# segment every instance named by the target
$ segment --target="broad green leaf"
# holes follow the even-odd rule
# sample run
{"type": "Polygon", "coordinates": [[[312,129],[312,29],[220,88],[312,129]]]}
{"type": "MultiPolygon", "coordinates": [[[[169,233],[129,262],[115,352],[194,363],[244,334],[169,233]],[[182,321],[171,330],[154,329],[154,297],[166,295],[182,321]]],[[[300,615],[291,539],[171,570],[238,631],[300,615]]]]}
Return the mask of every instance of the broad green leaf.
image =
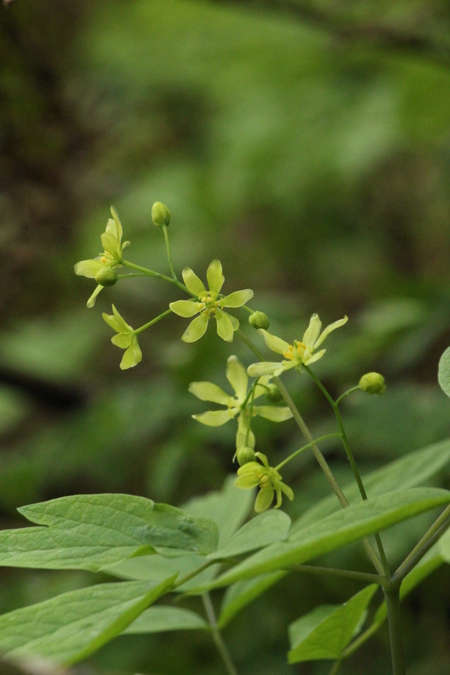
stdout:
{"type": "Polygon", "coordinates": [[[322,554],[338,549],[346,545],[418,514],[450,502],[450,491],[433,488],[418,488],[390,493],[381,496],[347,508],[316,523],[294,532],[286,541],[276,543],[251,556],[244,561],[225,573],[211,584],[208,588],[220,587],[262,574],[283,569],[303,563],[322,554]]]}
{"type": "Polygon", "coordinates": [[[226,590],[221,607],[221,611],[218,622],[219,628],[223,627],[242,609],[280,580],[288,573],[284,572],[276,572],[262,575],[252,579],[248,579],[235,583],[226,590]]]}
{"type": "Polygon", "coordinates": [[[156,607],[152,607],[144,611],[124,632],[128,634],[154,633],[161,632],[179,630],[190,630],[195,629],[210,630],[209,624],[199,615],[192,611],[181,608],[169,606],[160,606],[156,607]]]}
{"type": "MultiPolygon", "coordinates": [[[[219,545],[223,547],[244,521],[252,505],[254,498],[253,491],[238,490],[234,485],[234,476],[228,476],[221,491],[213,491],[203,496],[194,498],[182,505],[183,511],[196,518],[206,517],[215,522],[219,530],[219,545]]],[[[140,579],[158,582],[164,579],[169,573],[178,573],[180,578],[192,573],[206,562],[201,556],[191,554],[177,558],[168,559],[158,555],[132,558],[109,569],[108,573],[127,579],[140,579]]],[[[215,577],[219,569],[219,565],[213,565],[185,584],[175,590],[185,592],[198,585],[207,583],[215,577]]]]}
{"type": "Polygon", "coordinates": [[[41,603],[13,611],[0,616],[0,652],[4,658],[26,662],[35,662],[37,658],[47,660],[53,664],[70,665],[84,658],[118,635],[150,605],[171,588],[175,577],[170,577],[160,584],[156,585],[143,582],[108,583],[66,593],[41,603]]]}
{"type": "Polygon", "coordinates": [[[355,595],[347,602],[340,606],[322,606],[291,624],[289,630],[291,649],[288,654],[288,662],[292,664],[309,660],[330,659],[339,659],[344,648],[348,645],[364,618],[368,604],[378,588],[377,584],[372,584],[355,595]]]}
{"type": "Polygon", "coordinates": [[[218,536],[216,524],[211,521],[195,518],[174,507],[158,504],[141,497],[119,494],[98,494],[66,497],[21,508],[18,510],[31,521],[42,526],[0,532],[0,566],[35,567],[58,569],[73,568],[97,571],[103,566],[111,565],[136,555],[144,555],[158,552],[169,556],[187,552],[208,553],[216,549],[218,536]]]}
{"type": "MultiPolygon", "coordinates": [[[[363,480],[367,492],[370,498],[392,491],[408,489],[424,483],[431,477],[440,471],[450,460],[450,440],[445,440],[414,452],[393,462],[382,468],[368,474],[363,480]]],[[[298,518],[292,525],[291,532],[296,531],[307,524],[312,523],[340,509],[336,496],[332,495],[321,500],[298,518]]],[[[360,502],[361,498],[357,487],[353,481],[342,489],[351,504],[360,502]]]]}
{"type": "Polygon", "coordinates": [[[247,523],[233,535],[226,545],[207,557],[211,560],[215,560],[240,555],[256,549],[265,547],[275,542],[286,538],[291,522],[289,516],[283,512],[278,510],[271,510],[260,514],[247,523]]]}
{"type": "Polygon", "coordinates": [[[444,352],[441,357],[439,362],[438,371],[438,381],[440,386],[446,395],[450,397],[450,346],[444,352]]]}

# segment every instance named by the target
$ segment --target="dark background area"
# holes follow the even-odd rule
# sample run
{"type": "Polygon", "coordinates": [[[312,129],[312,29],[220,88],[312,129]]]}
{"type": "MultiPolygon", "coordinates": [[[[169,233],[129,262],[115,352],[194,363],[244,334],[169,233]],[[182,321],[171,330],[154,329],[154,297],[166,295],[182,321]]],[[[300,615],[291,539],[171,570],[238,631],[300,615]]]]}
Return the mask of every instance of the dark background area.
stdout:
{"type": "MultiPolygon", "coordinates": [[[[23,525],[17,506],[79,492],[127,492],[178,505],[192,496],[218,488],[233,469],[234,429],[231,424],[213,430],[197,424],[189,415],[209,408],[186,391],[192,380],[211,380],[225,388],[225,359],[233,352],[247,365],[254,360],[242,344],[225,345],[211,328],[201,341],[190,346],[179,340],[187,321],[171,316],[142,335],[143,363],[128,372],[118,370],[121,352],[110,344],[111,332],[100,316],[114,304],[134,328],[165,310],[178,293],[158,280],[130,279],[102,292],[93,310],[84,306],[95,284],[73,274],[73,263],[97,255],[111,203],[119,210],[132,261],[168,273],[163,237],[149,218],[153,201],[164,201],[172,211],[170,230],[175,268],[192,267],[202,278],[211,259],[221,258],[226,279],[224,292],[250,287],[256,292],[251,305],[272,317],[271,331],[289,341],[301,338],[312,312],[318,312],[326,325],[348,313],[348,325],[329,338],[328,353],[315,369],[334,395],[357,383],[364,371],[383,372],[389,386],[383,398],[356,395],[343,405],[349,437],[363,473],[450,435],[450,404],[436,383],[438,357],[450,343],[450,9],[447,1],[204,2],[191,0],[85,1],[16,0],[0,10],[0,520],[2,529],[23,525]]],[[[286,666],[287,625],[317,604],[343,602],[359,589],[355,583],[290,576],[236,618],[225,634],[241,673],[319,675],[329,672],[326,663],[286,666]]],[[[73,671],[82,675],[109,673],[158,675],[223,673],[208,636],[192,633],[119,639],[73,671]]],[[[450,574],[442,567],[406,600],[404,616],[409,675],[449,674],[450,574]]],[[[98,580],[91,574],[4,570],[0,574],[0,611],[7,611],[98,580]]],[[[289,511],[296,516],[328,489],[312,458],[302,455],[285,474],[297,497],[289,511]]],[[[343,675],[384,675],[389,670],[388,631],[384,629],[342,668],[343,675]]],[[[285,377],[314,433],[334,431],[329,410],[306,378],[285,377]]],[[[294,423],[276,425],[257,420],[258,448],[276,462],[300,445],[294,423]]],[[[393,559],[400,561],[427,527],[425,516],[385,535],[393,559]]],[[[329,444],[328,459],[343,483],[350,477],[340,447],[329,444]]],[[[342,565],[358,564],[358,550],[351,548],[339,554],[342,565]]],[[[433,483],[448,488],[448,470],[433,483]]]]}

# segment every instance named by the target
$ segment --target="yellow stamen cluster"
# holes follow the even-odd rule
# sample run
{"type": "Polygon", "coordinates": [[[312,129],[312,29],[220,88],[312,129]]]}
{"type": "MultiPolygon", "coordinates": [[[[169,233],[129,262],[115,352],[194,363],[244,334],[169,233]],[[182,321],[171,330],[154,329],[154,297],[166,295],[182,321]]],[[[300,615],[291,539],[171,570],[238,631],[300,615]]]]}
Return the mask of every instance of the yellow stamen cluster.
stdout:
{"type": "Polygon", "coordinates": [[[219,305],[219,301],[215,300],[215,298],[209,294],[200,298],[196,305],[197,310],[202,313],[206,313],[209,316],[214,316],[216,309],[219,305]]]}
{"type": "Polygon", "coordinates": [[[287,359],[292,361],[300,359],[300,361],[303,357],[306,349],[305,343],[299,341],[295,341],[293,345],[289,345],[289,347],[284,353],[283,351],[283,356],[287,359]]]}

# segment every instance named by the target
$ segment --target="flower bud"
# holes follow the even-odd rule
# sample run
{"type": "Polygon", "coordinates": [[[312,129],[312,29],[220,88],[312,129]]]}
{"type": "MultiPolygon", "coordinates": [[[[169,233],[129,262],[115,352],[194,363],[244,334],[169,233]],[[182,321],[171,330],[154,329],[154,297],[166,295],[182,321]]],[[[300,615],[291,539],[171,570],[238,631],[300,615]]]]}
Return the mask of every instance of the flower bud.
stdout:
{"type": "Polygon", "coordinates": [[[364,391],[370,394],[378,394],[380,395],[384,393],[386,389],[385,378],[380,374],[375,372],[371,372],[362,376],[359,382],[359,388],[364,391]]]}
{"type": "Polygon", "coordinates": [[[163,226],[167,226],[170,224],[171,216],[169,209],[164,204],[160,202],[153,203],[152,212],[152,218],[154,225],[159,227],[163,226]]]}
{"type": "Polygon", "coordinates": [[[275,384],[270,384],[267,387],[265,395],[269,402],[278,402],[282,400],[282,396],[278,388],[275,384]]]}
{"type": "Polygon", "coordinates": [[[270,321],[266,314],[260,311],[255,311],[250,315],[249,320],[250,325],[256,329],[263,329],[267,330],[270,325],[270,321]]]}
{"type": "Polygon", "coordinates": [[[117,272],[113,267],[105,266],[95,275],[95,279],[99,285],[104,286],[112,286],[117,282],[118,278],[117,272]]]}
{"type": "Polygon", "coordinates": [[[256,461],[256,455],[255,451],[251,448],[247,446],[241,446],[236,453],[237,460],[239,465],[242,466],[252,461],[256,461]]]}

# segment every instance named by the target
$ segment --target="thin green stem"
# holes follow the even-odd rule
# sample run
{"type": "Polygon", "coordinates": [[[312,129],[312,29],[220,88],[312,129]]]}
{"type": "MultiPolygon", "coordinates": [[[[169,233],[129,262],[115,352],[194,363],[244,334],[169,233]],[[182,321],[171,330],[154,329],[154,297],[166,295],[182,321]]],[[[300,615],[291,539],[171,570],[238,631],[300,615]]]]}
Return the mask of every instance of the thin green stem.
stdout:
{"type": "Polygon", "coordinates": [[[142,326],[134,331],[136,335],[141,333],[148,328],[161,320],[172,313],[170,309],[164,312],[158,316],[142,326]]]}
{"type": "Polygon", "coordinates": [[[326,439],[339,437],[342,435],[339,433],[329,433],[331,434],[324,435],[305,445],[293,453],[274,468],[278,470],[302,452],[312,447],[312,445],[316,444],[326,439]]]}
{"type": "Polygon", "coordinates": [[[253,384],[251,388],[250,410],[249,411],[249,420],[247,428],[245,441],[245,445],[248,446],[248,442],[251,428],[251,425],[253,413],[254,402],[256,386],[256,385],[258,381],[257,379],[253,384]]]}
{"type": "Polygon", "coordinates": [[[170,283],[176,286],[185,292],[193,297],[197,297],[187,289],[187,287],[176,279],[152,270],[143,267],[130,262],[126,260],[122,259],[121,263],[125,266],[135,270],[142,273],[142,274],[160,279],[170,283]]]}
{"type": "Polygon", "coordinates": [[[441,514],[420,540],[411,552],[395,572],[391,581],[393,585],[400,585],[402,581],[413,568],[414,568],[427,552],[442,535],[447,530],[450,525],[450,506],[448,506],[441,514]]]}
{"type": "Polygon", "coordinates": [[[175,281],[178,281],[176,273],[173,266],[170,247],[169,237],[167,225],[163,225],[162,227],[164,235],[167,255],[167,257],[170,269],[172,276],[175,281]]]}
{"type": "Polygon", "coordinates": [[[180,579],[177,578],[176,582],[174,585],[172,590],[182,586],[184,584],[208,568],[212,565],[216,563],[215,559],[214,561],[209,561],[192,572],[188,574],[180,579]]]}
{"type": "Polygon", "coordinates": [[[403,648],[401,625],[400,600],[399,587],[383,588],[386,602],[388,617],[393,675],[406,675],[406,671],[403,648]]]}
{"type": "Polygon", "coordinates": [[[338,672],[342,663],[342,661],[343,660],[339,659],[333,665],[329,673],[329,675],[336,675],[338,672]]]}
{"type": "MultiPolygon", "coordinates": [[[[337,402],[334,401],[327,390],[309,367],[305,366],[305,369],[328,401],[333,410],[341,433],[342,442],[348,459],[350,464],[361,495],[363,500],[367,500],[367,494],[353,454],[349,444],[344,425],[337,402]]],[[[390,572],[386,556],[380,535],[376,532],[375,538],[380,557],[385,575],[390,576],[390,572]]]]}
{"type": "Polygon", "coordinates": [[[340,402],[346,397],[350,395],[356,391],[360,391],[360,387],[358,386],[356,386],[351,388],[345,392],[337,399],[336,398],[335,405],[338,406],[339,406],[340,402]]]}
{"type": "Polygon", "coordinates": [[[214,642],[221,657],[228,675],[239,675],[233,663],[218,626],[212,602],[209,593],[204,593],[202,598],[206,613],[211,629],[214,642]]]}
{"type": "Polygon", "coordinates": [[[371,583],[375,583],[383,587],[389,587],[389,579],[383,576],[379,575],[349,570],[345,570],[339,569],[308,565],[298,565],[287,568],[291,571],[295,571],[327,576],[336,576],[371,583]]]}
{"type": "Polygon", "coordinates": [[[377,632],[381,624],[374,622],[362,633],[347,647],[343,651],[341,655],[341,660],[345,660],[355,652],[377,632]]]}

